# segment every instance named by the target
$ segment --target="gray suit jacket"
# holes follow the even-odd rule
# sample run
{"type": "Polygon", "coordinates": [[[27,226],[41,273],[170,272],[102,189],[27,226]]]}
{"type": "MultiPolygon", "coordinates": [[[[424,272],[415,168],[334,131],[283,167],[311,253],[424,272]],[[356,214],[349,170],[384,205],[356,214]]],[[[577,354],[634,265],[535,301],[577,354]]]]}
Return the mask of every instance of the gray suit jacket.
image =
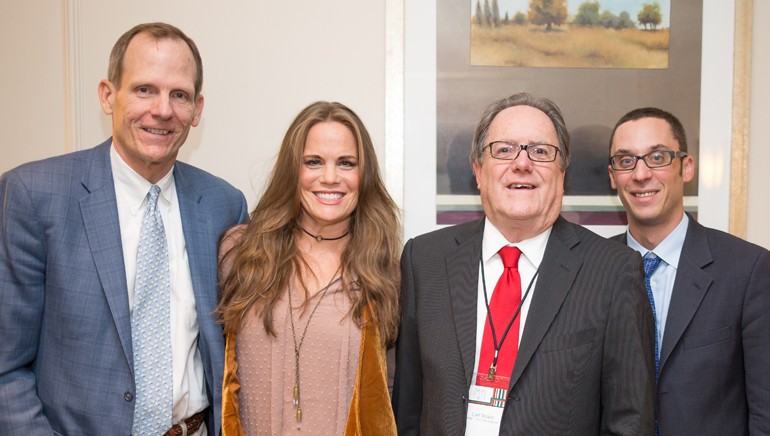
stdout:
{"type": "MultiPolygon", "coordinates": [[[[770,251],[720,231],[704,227],[690,217],[672,294],[660,354],[660,372],[657,393],[657,414],[661,436],[703,435],[770,435],[770,251]]],[[[614,238],[626,244],[626,233],[614,238]]]]}
{"type": "MultiPolygon", "coordinates": [[[[64,435],[131,434],[135,392],[129,307],[117,207],[110,163],[109,140],[98,147],[24,165],[3,175],[0,181],[0,373],[0,433],[7,435],[64,435]]],[[[219,434],[224,348],[222,332],[212,313],[217,303],[217,243],[224,230],[247,219],[247,206],[242,194],[224,181],[191,166],[176,162],[174,174],[199,323],[198,345],[202,358],[210,405],[207,423],[210,434],[219,434]]]]}
{"type": "MultiPolygon", "coordinates": [[[[654,427],[653,392],[654,388],[653,321],[644,286],[641,258],[631,250],[560,218],[554,225],[545,250],[512,377],[500,435],[593,435],[602,434],[651,435],[654,427]]],[[[393,403],[400,435],[464,435],[468,394],[474,368],[479,261],[484,220],[435,231],[408,241],[402,256],[402,322],[397,345],[393,403]]]]}

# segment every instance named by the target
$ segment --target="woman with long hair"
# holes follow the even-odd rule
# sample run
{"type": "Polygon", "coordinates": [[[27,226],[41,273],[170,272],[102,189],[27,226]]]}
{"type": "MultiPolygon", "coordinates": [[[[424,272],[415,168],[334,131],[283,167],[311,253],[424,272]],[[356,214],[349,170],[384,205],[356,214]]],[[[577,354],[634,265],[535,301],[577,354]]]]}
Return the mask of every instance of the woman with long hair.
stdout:
{"type": "Polygon", "coordinates": [[[227,339],[225,378],[223,389],[223,434],[357,434],[396,435],[387,387],[386,348],[396,340],[399,314],[398,301],[400,275],[398,261],[401,243],[398,209],[383,185],[371,137],[357,115],[341,103],[315,102],[300,112],[286,133],[267,187],[248,223],[230,230],[220,245],[220,279],[222,296],[218,311],[227,339]]]}

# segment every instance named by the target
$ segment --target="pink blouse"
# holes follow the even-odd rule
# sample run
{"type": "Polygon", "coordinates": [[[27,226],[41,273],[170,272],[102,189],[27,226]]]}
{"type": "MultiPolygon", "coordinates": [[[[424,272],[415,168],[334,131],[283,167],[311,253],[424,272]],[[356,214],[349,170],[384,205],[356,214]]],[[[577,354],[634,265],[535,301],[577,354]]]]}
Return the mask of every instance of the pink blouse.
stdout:
{"type": "Polygon", "coordinates": [[[305,298],[294,289],[292,296],[296,341],[299,342],[315,304],[321,299],[319,306],[312,318],[300,351],[299,371],[302,414],[302,431],[297,428],[296,409],[293,403],[293,392],[295,381],[295,355],[288,309],[288,299],[285,295],[275,306],[273,320],[276,337],[266,334],[261,317],[251,315],[239,334],[237,343],[238,375],[242,385],[239,395],[241,407],[241,421],[246,435],[285,435],[294,434],[317,435],[343,435],[354,387],[358,363],[361,331],[350,316],[351,303],[337,281],[324,296],[321,291],[310,299],[304,311],[298,305],[305,298]]]}

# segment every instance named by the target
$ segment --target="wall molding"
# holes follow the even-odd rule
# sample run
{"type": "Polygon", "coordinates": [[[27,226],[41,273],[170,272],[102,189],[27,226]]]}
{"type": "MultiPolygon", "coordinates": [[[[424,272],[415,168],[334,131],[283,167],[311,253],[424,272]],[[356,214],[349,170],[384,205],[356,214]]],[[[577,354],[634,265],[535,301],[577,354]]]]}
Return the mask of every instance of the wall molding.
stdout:
{"type": "Polygon", "coordinates": [[[386,71],[385,80],[385,183],[390,194],[403,213],[404,199],[404,161],[405,157],[404,148],[404,40],[404,0],[386,0],[386,25],[385,46],[386,54],[385,65],[386,71]]]}
{"type": "Polygon", "coordinates": [[[62,0],[62,35],[63,51],[65,134],[65,151],[69,152],[83,149],[85,131],[83,71],[82,58],[83,49],[82,44],[82,13],[81,0],[62,0]]]}
{"type": "Polygon", "coordinates": [[[734,62],[733,90],[732,135],[730,181],[729,224],[729,233],[745,239],[747,231],[748,205],[748,162],[749,156],[751,81],[752,26],[753,6],[753,0],[736,0],[735,9],[734,62]]]}

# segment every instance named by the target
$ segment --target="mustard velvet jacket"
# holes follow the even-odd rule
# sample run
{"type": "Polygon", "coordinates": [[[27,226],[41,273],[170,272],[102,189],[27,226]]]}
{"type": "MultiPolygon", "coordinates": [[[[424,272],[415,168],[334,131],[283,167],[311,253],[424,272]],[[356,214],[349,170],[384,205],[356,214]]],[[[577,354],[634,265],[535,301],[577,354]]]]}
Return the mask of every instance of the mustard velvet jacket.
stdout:
{"type": "MultiPolygon", "coordinates": [[[[378,327],[372,322],[364,321],[362,329],[358,366],[354,388],[345,429],[344,436],[397,435],[396,426],[387,385],[386,351],[381,342],[378,327]]],[[[240,419],[240,411],[238,393],[241,387],[237,374],[238,366],[236,356],[236,335],[230,332],[226,338],[225,364],[222,394],[222,436],[240,436],[244,435],[240,419]]],[[[368,320],[368,311],[365,311],[363,319],[368,320]]]]}

